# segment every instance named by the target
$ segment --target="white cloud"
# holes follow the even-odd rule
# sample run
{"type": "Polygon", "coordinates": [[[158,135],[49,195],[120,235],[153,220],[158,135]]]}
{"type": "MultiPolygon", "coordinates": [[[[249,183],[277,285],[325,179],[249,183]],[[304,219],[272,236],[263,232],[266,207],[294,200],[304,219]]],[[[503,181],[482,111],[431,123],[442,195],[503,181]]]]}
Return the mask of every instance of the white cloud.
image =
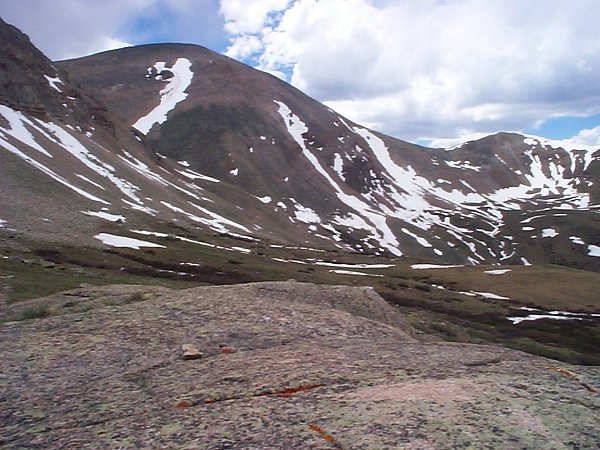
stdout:
{"type": "Polygon", "coordinates": [[[218,14],[219,0],[54,0],[0,1],[0,14],[4,20],[16,26],[29,36],[34,44],[51,59],[63,59],[81,56],[134,44],[140,44],[159,41],[166,42],[196,42],[209,46],[224,46],[223,19],[218,14]]]}
{"type": "Polygon", "coordinates": [[[237,38],[228,48],[225,54],[232,58],[240,59],[244,60],[261,51],[262,51],[263,47],[262,43],[260,39],[253,35],[245,35],[237,38]]]}
{"type": "Polygon", "coordinates": [[[225,27],[228,32],[235,34],[256,33],[260,32],[269,18],[271,13],[285,10],[288,6],[290,0],[222,0],[220,10],[226,21],[225,27]]]}
{"type": "Polygon", "coordinates": [[[480,139],[486,136],[486,133],[469,133],[459,132],[455,138],[444,138],[438,139],[431,141],[428,145],[433,148],[442,148],[451,149],[464,143],[480,139]]]}
{"type": "Polygon", "coordinates": [[[589,13],[597,8],[596,0],[486,0],[433,0],[376,2],[367,0],[296,0],[283,12],[275,2],[261,1],[262,7],[244,17],[239,8],[247,2],[223,0],[221,4],[231,6],[227,28],[232,38],[232,53],[252,55],[249,62],[269,71],[286,71],[292,84],[357,122],[371,124],[380,130],[403,138],[431,140],[506,129],[522,129],[560,115],[586,115],[600,111],[600,48],[595,15],[589,13]],[[252,44],[252,51],[244,52],[244,40],[252,44]],[[261,45],[248,38],[249,34],[258,39],[261,45]]]}
{"type": "Polygon", "coordinates": [[[153,5],[155,0],[105,0],[101,2],[92,2],[65,0],[29,0],[25,2],[3,2],[1,9],[4,20],[15,25],[28,34],[34,44],[51,59],[62,59],[89,54],[128,45],[123,35],[123,28],[133,15],[153,5]]]}
{"type": "Polygon", "coordinates": [[[600,145],[600,126],[590,129],[585,129],[581,130],[578,134],[570,139],[571,143],[572,142],[583,144],[594,145],[600,145]]]}

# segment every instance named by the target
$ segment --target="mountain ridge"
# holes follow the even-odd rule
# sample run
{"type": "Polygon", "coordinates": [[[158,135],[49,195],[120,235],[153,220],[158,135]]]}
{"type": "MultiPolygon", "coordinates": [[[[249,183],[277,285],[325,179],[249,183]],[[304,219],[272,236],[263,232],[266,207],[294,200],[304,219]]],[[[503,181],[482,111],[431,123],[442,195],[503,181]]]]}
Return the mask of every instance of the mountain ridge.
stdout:
{"type": "MultiPolygon", "coordinates": [[[[54,139],[61,149],[78,146],[79,162],[97,174],[77,174],[81,181],[72,180],[73,165],[61,167],[62,162],[52,157],[58,175],[80,190],[92,189],[91,197],[98,199],[100,191],[112,192],[110,214],[125,218],[135,211],[145,213],[147,220],[182,220],[193,226],[278,242],[356,251],[376,255],[408,256],[462,264],[503,263],[557,263],[600,271],[594,249],[600,242],[593,229],[598,215],[599,151],[582,145],[555,149],[556,142],[502,132],[449,150],[424,148],[371,131],[341,116],[278,79],[199,46],[188,44],[153,44],[105,52],[73,60],[43,63],[48,67],[38,68],[37,83],[49,93],[46,99],[54,108],[47,118],[71,127],[66,133],[44,124],[72,144],[54,139]],[[55,66],[69,78],[59,82],[43,80],[43,71],[55,66]],[[150,114],[156,114],[145,133],[131,127],[150,114]],[[76,97],[65,95],[56,86],[87,91],[76,97]],[[94,119],[105,127],[107,133],[91,130],[94,119]],[[103,149],[109,149],[110,159],[102,169],[103,149]],[[178,60],[186,64],[173,74],[178,60]],[[74,104],[61,103],[60,94],[74,104]],[[94,111],[105,111],[106,120],[94,111]]],[[[14,126],[34,133],[23,141],[11,126],[3,127],[6,145],[22,145],[22,159],[31,163],[31,146],[44,139],[36,125],[10,112],[14,126]]]]}

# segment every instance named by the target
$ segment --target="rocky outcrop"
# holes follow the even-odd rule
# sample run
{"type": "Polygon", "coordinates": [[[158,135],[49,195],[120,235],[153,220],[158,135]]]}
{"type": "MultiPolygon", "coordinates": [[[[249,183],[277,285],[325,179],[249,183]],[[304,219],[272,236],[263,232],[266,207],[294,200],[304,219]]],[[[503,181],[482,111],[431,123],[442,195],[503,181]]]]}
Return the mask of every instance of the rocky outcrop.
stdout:
{"type": "Polygon", "coordinates": [[[81,90],[77,84],[71,81],[68,74],[58,68],[40,51],[32,45],[28,37],[15,27],[5,22],[0,18],[0,75],[0,103],[13,109],[25,112],[44,120],[71,117],[68,121],[85,128],[89,126],[100,126],[114,132],[114,124],[106,117],[107,112],[104,106],[81,90]]]}
{"type": "Polygon", "coordinates": [[[54,316],[4,323],[0,329],[0,424],[1,448],[87,448],[318,449],[541,448],[597,448],[600,444],[598,421],[600,369],[567,365],[498,347],[447,343],[427,343],[417,340],[398,312],[367,288],[328,287],[292,282],[283,282],[173,290],[143,286],[85,288],[29,302],[21,308],[52,307],[54,316]],[[193,345],[204,357],[187,361],[180,356],[183,344],[193,345]]]}

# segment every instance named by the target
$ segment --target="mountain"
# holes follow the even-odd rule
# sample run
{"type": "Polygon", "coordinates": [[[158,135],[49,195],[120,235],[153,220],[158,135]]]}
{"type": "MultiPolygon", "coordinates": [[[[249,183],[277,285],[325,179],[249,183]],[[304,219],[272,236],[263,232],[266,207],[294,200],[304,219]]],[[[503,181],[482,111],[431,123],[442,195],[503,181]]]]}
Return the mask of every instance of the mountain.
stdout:
{"type": "MultiPolygon", "coordinates": [[[[295,224],[291,235],[284,229],[274,231],[273,238],[288,241],[297,235],[311,245],[322,246],[333,241],[342,247],[368,253],[412,256],[458,263],[556,263],[597,270],[600,266],[589,245],[598,245],[599,149],[503,132],[450,150],[424,148],[373,132],[348,120],[280,80],[198,46],[169,44],[140,46],[58,63],[59,67],[70,73],[80,84],[141,133],[154,151],[176,161],[183,161],[190,169],[235,185],[268,205],[260,213],[295,224]]],[[[250,198],[244,202],[244,208],[258,202],[250,198]]],[[[249,229],[253,219],[240,219],[249,229]]]]}
{"type": "MultiPolygon", "coordinates": [[[[173,288],[289,279],[322,284],[368,284],[403,313],[416,329],[443,339],[495,343],[574,363],[599,364],[600,320],[597,290],[600,273],[599,196],[600,152],[595,148],[504,132],[450,149],[431,149],[400,141],[355,124],[280,80],[198,46],[173,44],[132,47],[68,61],[51,62],[16,28],[0,22],[0,307],[88,284],[159,284],[173,288]]],[[[42,308],[25,316],[54,314],[42,308]]]]}
{"type": "MultiPolygon", "coordinates": [[[[470,142],[451,150],[424,148],[373,132],[343,117],[276,78],[198,46],[173,44],[138,46],[52,64],[17,31],[4,24],[3,74],[20,80],[27,89],[6,80],[2,83],[3,117],[10,123],[2,127],[3,148],[16,148],[9,157],[28,163],[68,188],[60,202],[28,202],[48,219],[63,222],[66,218],[79,238],[91,243],[90,227],[80,210],[142,224],[157,220],[172,221],[279,243],[358,251],[374,255],[409,256],[462,264],[501,263],[507,264],[554,263],[600,271],[595,251],[597,245],[599,149],[504,133],[470,142]],[[60,209],[60,217],[48,217],[60,209]]],[[[11,173],[12,164],[4,164],[7,181],[3,210],[10,210],[16,197],[21,204],[30,191],[21,188],[21,170],[11,173]]],[[[40,223],[31,232],[52,235],[51,228],[40,223]]],[[[29,218],[24,216],[12,226],[22,230],[29,218]]],[[[20,215],[10,213],[13,222],[20,215]]]]}
{"type": "Polygon", "coordinates": [[[197,448],[426,448],[444,446],[490,448],[536,447],[541,437],[553,447],[598,448],[597,411],[598,369],[567,364],[600,365],[600,238],[598,222],[600,152],[597,148],[504,132],[450,149],[424,148],[372,131],[343,117],[280,80],[198,46],[172,44],[132,47],[68,61],[51,62],[18,30],[0,20],[0,364],[2,368],[0,404],[0,444],[1,448],[160,448],[187,445],[197,448]],[[182,349],[199,351],[184,359],[182,349]]]}

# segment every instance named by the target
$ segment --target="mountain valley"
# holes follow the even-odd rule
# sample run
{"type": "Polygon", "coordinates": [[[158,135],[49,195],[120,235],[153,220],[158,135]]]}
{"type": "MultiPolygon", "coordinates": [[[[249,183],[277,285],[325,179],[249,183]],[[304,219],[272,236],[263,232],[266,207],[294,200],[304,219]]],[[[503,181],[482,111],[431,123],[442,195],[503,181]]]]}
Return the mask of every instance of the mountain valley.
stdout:
{"type": "MultiPolygon", "coordinates": [[[[59,347],[40,343],[49,356],[31,372],[35,378],[51,372],[47,395],[60,389],[61,361],[80,355],[86,362],[80,373],[102,391],[101,364],[111,368],[105,382],[115,392],[128,392],[121,377],[134,384],[140,402],[129,409],[136,418],[145,412],[169,434],[193,435],[188,417],[171,424],[155,400],[197,402],[199,398],[264,402],[261,389],[268,385],[274,398],[293,385],[334,389],[316,397],[320,416],[329,408],[333,394],[359,408],[361,395],[408,381],[456,393],[461,412],[469,415],[469,385],[483,396],[484,383],[500,379],[512,398],[536,395],[533,383],[555,402],[568,402],[570,389],[578,389],[574,417],[585,417],[585,408],[597,408],[598,369],[568,364],[600,365],[600,148],[502,132],[449,149],[421,147],[358,125],[279,79],[197,45],[155,44],[125,48],[65,61],[50,62],[18,29],[0,21],[0,260],[0,310],[3,353],[19,413],[2,397],[0,417],[13,427],[0,436],[0,447],[79,448],[76,442],[61,441],[63,430],[78,423],[65,406],[63,421],[48,416],[53,406],[36,396],[39,411],[22,413],[34,422],[36,440],[28,437],[19,415],[27,409],[27,393],[18,355],[33,358],[35,342],[50,333],[59,347]],[[209,379],[205,387],[193,386],[194,370],[171,355],[191,336],[205,343],[206,366],[232,372],[232,382],[209,379]],[[257,351],[271,370],[260,383],[244,372],[257,351]],[[121,341],[104,331],[78,342],[73,336],[85,335],[83,324],[105,323],[121,341]],[[344,367],[320,369],[309,362],[321,345],[326,356],[344,367]],[[279,354],[299,373],[285,382],[276,361],[279,354]],[[240,350],[233,363],[217,350],[222,343],[240,350]],[[101,339],[109,348],[94,362],[94,338],[101,339]],[[211,325],[196,332],[190,317],[205,318],[211,325]],[[437,386],[438,369],[458,384],[437,386]],[[164,328],[177,331],[175,337],[152,341],[164,328]],[[368,365],[369,351],[376,357],[383,374],[368,365]],[[130,372],[138,362],[153,375],[130,372]],[[145,377],[162,380],[155,392],[145,377]],[[173,381],[175,365],[186,382],[173,381]],[[263,299],[262,288],[279,294],[263,299]],[[260,315],[279,319],[281,328],[260,315]],[[434,368],[437,356],[448,366],[434,368]],[[14,356],[10,347],[12,341],[20,343],[14,356]],[[402,355],[414,359],[405,367],[402,355]],[[148,354],[141,343],[152,342],[148,354]],[[342,347],[346,332],[350,348],[342,347]],[[561,392],[552,391],[558,378],[561,392]]],[[[437,425],[457,412],[438,408],[423,427],[438,437],[425,439],[409,430],[402,440],[413,448],[434,448],[440,433],[452,434],[452,443],[469,446],[470,432],[437,425]]],[[[126,421],[128,407],[112,396],[78,439],[95,439],[109,449],[99,425],[126,421]]],[[[352,429],[351,448],[394,448],[382,430],[373,432],[372,443],[356,436],[370,434],[361,418],[349,425],[332,416],[338,434],[352,429]]],[[[298,400],[298,412],[307,423],[288,439],[291,446],[311,441],[312,448],[336,448],[325,431],[310,428],[310,407],[298,400]]],[[[507,442],[484,438],[480,448],[497,448],[511,441],[512,423],[530,413],[522,403],[501,423],[507,442]]],[[[276,424],[292,415],[281,411],[255,427],[261,432],[286,439],[276,424]]],[[[227,448],[227,426],[219,415],[210,448],[227,448]]],[[[101,401],[77,380],[72,385],[88,406],[101,401]]],[[[504,395],[497,386],[497,398],[481,409],[491,420],[504,395]]],[[[388,417],[369,401],[366,416],[385,424],[388,417]]],[[[539,433],[565,445],[569,439],[532,424],[539,433]]],[[[564,424],[570,415],[566,409],[547,419],[564,424]]],[[[596,428],[585,420],[565,434],[596,428]]],[[[533,409],[546,412],[553,407],[539,398],[533,409]]],[[[385,394],[381,399],[392,412],[396,401],[385,394]]],[[[592,431],[582,445],[599,443],[592,431]]],[[[153,449],[168,446],[168,440],[156,439],[153,449]]],[[[517,441],[526,447],[532,435],[526,433],[517,441]]],[[[422,414],[417,407],[409,412],[411,422],[422,414]]],[[[143,444],[123,441],[124,449],[143,444]]],[[[251,435],[244,445],[258,445],[251,435]]],[[[202,409],[201,419],[213,416],[202,409]]]]}

